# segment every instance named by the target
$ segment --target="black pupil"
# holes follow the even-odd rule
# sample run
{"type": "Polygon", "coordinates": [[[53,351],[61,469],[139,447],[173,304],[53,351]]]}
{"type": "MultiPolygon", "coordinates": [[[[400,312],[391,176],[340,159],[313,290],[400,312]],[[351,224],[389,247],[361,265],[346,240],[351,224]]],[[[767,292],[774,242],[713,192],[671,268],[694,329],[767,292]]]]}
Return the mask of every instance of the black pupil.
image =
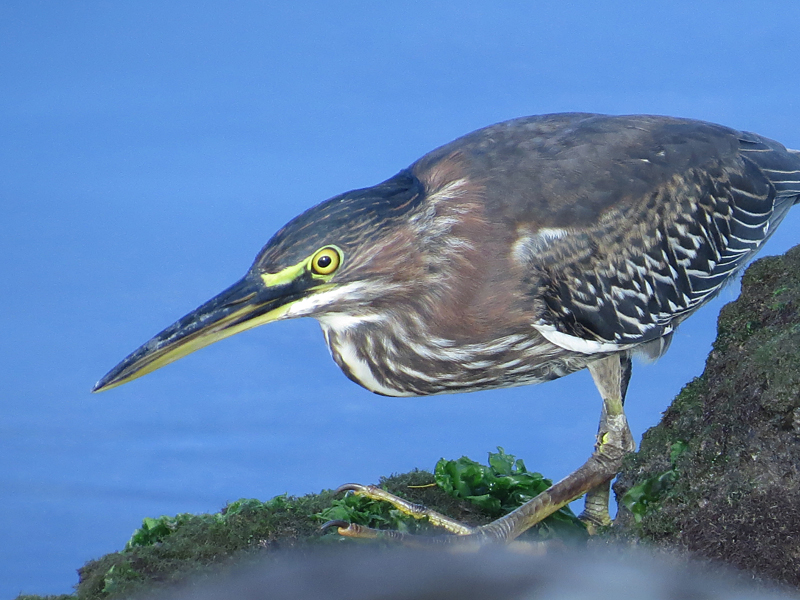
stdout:
{"type": "Polygon", "coordinates": [[[320,269],[324,269],[330,266],[332,262],[332,258],[328,255],[324,255],[319,257],[317,261],[317,265],[320,269]]]}

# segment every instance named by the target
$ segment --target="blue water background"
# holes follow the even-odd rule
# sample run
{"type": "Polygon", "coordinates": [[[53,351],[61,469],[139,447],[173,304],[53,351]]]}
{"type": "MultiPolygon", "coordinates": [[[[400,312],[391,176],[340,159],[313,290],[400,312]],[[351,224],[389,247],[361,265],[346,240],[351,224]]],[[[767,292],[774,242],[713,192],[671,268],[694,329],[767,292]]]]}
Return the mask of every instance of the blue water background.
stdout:
{"type": "MultiPolygon", "coordinates": [[[[236,498],[311,493],[349,481],[374,482],[380,475],[433,466],[439,457],[482,459],[499,444],[525,459],[528,466],[556,479],[567,474],[590,454],[601,405],[587,372],[537,387],[420,399],[389,399],[373,395],[349,382],[331,362],[315,321],[275,323],[224,341],[131,384],[100,395],[88,394],[93,383],[120,359],[158,331],[240,277],[271,234],[295,214],[336,193],[380,182],[434,147],[487,124],[522,115],[573,110],[618,113],[642,112],[696,117],[758,132],[800,148],[800,83],[797,46],[800,5],[793,2],[550,3],[400,2],[274,3],[270,2],[25,2],[0,4],[0,532],[0,596],[69,592],[84,561],[120,549],[144,516],[218,510],[236,498]]],[[[628,414],[636,437],[655,423],[678,389],[703,369],[720,307],[738,293],[735,284],[681,328],[667,357],[653,365],[636,365],[628,399],[628,414]]],[[[800,210],[790,216],[764,252],[781,253],[799,241],[800,210]]]]}

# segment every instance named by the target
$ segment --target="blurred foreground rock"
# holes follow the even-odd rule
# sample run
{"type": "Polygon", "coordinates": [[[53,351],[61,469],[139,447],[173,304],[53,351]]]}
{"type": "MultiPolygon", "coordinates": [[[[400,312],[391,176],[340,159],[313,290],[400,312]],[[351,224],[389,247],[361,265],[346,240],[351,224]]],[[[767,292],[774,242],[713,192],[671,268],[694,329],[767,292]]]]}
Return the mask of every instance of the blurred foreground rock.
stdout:
{"type": "Polygon", "coordinates": [[[177,592],[150,598],[161,600],[376,600],[616,600],[623,598],[642,600],[763,600],[797,598],[784,592],[757,585],[741,576],[706,565],[636,552],[607,551],[603,554],[569,551],[551,553],[545,556],[531,556],[500,548],[488,548],[472,553],[400,549],[377,551],[351,547],[343,551],[305,555],[285,555],[276,560],[260,561],[214,580],[196,582],[177,592]]]}

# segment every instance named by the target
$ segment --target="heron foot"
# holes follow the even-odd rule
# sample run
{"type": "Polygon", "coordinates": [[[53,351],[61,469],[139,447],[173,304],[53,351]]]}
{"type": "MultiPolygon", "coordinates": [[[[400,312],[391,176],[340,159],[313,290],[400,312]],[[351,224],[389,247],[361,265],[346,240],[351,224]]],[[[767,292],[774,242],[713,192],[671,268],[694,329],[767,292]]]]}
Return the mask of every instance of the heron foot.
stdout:
{"type": "MultiPolygon", "coordinates": [[[[350,483],[341,486],[335,490],[335,494],[350,491],[360,496],[373,500],[387,502],[404,514],[415,519],[427,519],[433,526],[441,528],[450,533],[461,535],[469,534],[474,532],[474,528],[465,525],[458,521],[422,505],[413,503],[378,487],[373,485],[365,485],[350,483]]],[[[360,537],[356,535],[346,534],[339,532],[343,535],[348,535],[352,537],[360,537]]]]}
{"type": "Polygon", "coordinates": [[[328,528],[336,526],[340,535],[365,538],[388,538],[411,544],[460,544],[509,543],[530,528],[575,499],[587,494],[586,509],[581,517],[591,532],[611,522],[608,510],[610,483],[620,469],[625,455],[636,448],[623,409],[623,401],[630,369],[630,357],[626,354],[616,354],[600,359],[588,366],[603,399],[603,408],[595,448],[588,460],[575,471],[518,508],[491,523],[477,527],[470,527],[421,505],[412,503],[375,486],[355,484],[347,484],[340,487],[337,492],[350,491],[370,499],[388,502],[403,513],[415,518],[427,518],[433,525],[444,529],[453,535],[427,537],[373,529],[343,522],[328,522],[324,527],[328,528]]]}
{"type": "MultiPolygon", "coordinates": [[[[342,521],[331,521],[322,526],[326,530],[336,527],[339,534],[346,537],[369,539],[385,539],[416,546],[439,545],[478,546],[490,543],[509,543],[534,525],[573,500],[592,490],[598,506],[594,512],[590,509],[590,518],[608,516],[608,486],[621,464],[623,458],[630,450],[632,438],[622,415],[621,430],[613,426],[598,437],[598,443],[592,455],[581,467],[528,502],[510,513],[486,525],[471,527],[426,507],[406,500],[373,485],[346,484],[338,488],[337,492],[349,491],[373,500],[387,502],[405,514],[417,519],[426,518],[434,525],[454,535],[422,536],[391,530],[380,530],[342,521]]],[[[610,524],[609,519],[598,524],[610,524]]]]}

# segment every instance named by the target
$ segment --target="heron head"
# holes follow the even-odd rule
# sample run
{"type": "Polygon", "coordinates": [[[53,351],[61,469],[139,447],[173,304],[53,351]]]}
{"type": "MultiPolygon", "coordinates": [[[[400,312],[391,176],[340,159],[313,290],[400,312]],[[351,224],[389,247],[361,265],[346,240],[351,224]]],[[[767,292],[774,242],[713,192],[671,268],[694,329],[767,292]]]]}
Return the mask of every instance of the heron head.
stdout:
{"type": "Polygon", "coordinates": [[[419,280],[414,276],[417,247],[409,238],[409,220],[424,196],[419,180],[406,171],[377,186],[349,192],[330,199],[306,211],[278,231],[259,253],[245,276],[222,292],[168,327],[133,352],[96,383],[93,391],[104,391],[140,377],[212,343],[257,326],[281,319],[337,313],[352,315],[368,310],[380,310],[381,300],[396,292],[408,295],[410,282],[419,280]]]}

